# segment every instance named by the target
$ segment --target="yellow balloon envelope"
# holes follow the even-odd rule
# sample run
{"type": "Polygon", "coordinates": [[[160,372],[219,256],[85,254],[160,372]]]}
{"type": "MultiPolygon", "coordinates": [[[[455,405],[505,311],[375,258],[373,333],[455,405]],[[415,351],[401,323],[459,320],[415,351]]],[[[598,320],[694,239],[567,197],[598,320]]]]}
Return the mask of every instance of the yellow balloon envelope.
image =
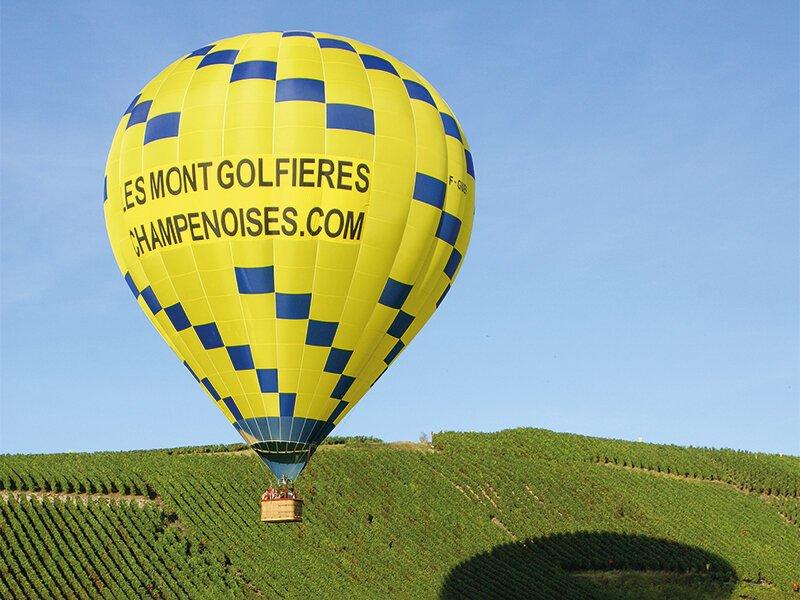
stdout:
{"type": "Polygon", "coordinates": [[[329,34],[293,31],[242,35],[199,48],[168,66],[135,96],[119,122],[107,162],[104,191],[105,220],[114,256],[130,289],[145,314],[228,419],[278,478],[295,479],[320,443],[393,362],[442,302],[459,270],[468,245],[474,211],[474,169],[466,138],[449,106],[423,77],[390,55],[354,40],[329,34]]]}

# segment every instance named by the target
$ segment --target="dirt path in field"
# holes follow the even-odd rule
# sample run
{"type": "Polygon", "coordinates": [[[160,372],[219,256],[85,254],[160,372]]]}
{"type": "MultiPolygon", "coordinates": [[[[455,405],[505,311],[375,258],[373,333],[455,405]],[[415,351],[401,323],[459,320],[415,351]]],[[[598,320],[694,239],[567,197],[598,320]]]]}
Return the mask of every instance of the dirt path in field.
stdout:
{"type": "Polygon", "coordinates": [[[777,499],[800,500],[794,496],[747,490],[734,483],[729,483],[724,481],[708,479],[700,477],[688,476],[646,468],[620,465],[611,462],[607,463],[594,461],[596,465],[622,470],[647,474],[653,476],[684,481],[694,481],[708,484],[712,484],[734,490],[747,495],[756,495],[766,499],[777,499]]]}
{"type": "Polygon", "coordinates": [[[161,505],[163,501],[158,497],[152,498],[142,495],[127,495],[119,493],[111,493],[107,494],[97,493],[75,493],[53,492],[22,490],[0,490],[0,498],[7,502],[12,498],[19,500],[20,498],[34,499],[41,502],[48,501],[76,501],[85,504],[91,502],[104,501],[110,503],[121,503],[125,502],[137,504],[139,506],[143,506],[147,504],[161,505]]]}
{"type": "Polygon", "coordinates": [[[513,533],[501,520],[496,517],[492,517],[491,520],[492,524],[499,528],[507,534],[511,539],[516,540],[517,538],[516,534],[513,533]]]}

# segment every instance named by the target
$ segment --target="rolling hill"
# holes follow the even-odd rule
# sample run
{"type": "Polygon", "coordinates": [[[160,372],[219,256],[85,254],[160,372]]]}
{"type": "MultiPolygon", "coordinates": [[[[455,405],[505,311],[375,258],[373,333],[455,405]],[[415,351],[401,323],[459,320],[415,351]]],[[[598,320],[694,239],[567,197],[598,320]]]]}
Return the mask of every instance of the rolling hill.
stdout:
{"type": "Polygon", "coordinates": [[[0,598],[244,597],[407,598],[800,598],[792,589],[800,577],[800,458],[616,441],[530,429],[518,429],[489,434],[447,432],[435,435],[431,444],[385,444],[367,439],[344,440],[321,447],[298,486],[306,501],[303,524],[266,525],[258,521],[258,499],[268,480],[256,456],[239,445],[112,453],[0,456],[0,598]]]}

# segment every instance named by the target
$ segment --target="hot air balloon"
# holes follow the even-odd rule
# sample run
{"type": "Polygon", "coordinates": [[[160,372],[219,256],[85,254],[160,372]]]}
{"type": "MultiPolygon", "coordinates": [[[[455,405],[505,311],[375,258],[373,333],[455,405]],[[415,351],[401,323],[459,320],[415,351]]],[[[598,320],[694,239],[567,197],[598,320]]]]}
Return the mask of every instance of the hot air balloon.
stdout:
{"type": "Polygon", "coordinates": [[[443,300],[458,273],[469,242],[474,210],[474,167],[467,140],[450,107],[421,75],[385,52],[352,39],[324,33],[289,31],[241,35],[203,46],[177,59],[136,93],[120,120],[108,156],[104,186],[104,214],[112,250],[124,279],[145,314],[191,374],[279,481],[294,482],[317,448],[417,334],[443,300]]]}

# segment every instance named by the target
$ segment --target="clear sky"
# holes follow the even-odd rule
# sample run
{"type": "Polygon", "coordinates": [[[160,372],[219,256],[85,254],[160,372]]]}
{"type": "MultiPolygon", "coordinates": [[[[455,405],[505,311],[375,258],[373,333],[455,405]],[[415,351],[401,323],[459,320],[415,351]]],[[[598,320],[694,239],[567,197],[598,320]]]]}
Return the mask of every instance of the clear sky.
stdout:
{"type": "Polygon", "coordinates": [[[629,439],[800,453],[800,405],[798,387],[798,6],[797,2],[465,3],[461,2],[214,2],[67,3],[56,6],[6,1],[2,9],[2,398],[0,452],[28,452],[141,448],[241,440],[148,323],[117,272],[103,222],[102,189],[105,158],[118,119],[138,89],[172,60],[214,40],[251,31],[302,29],[338,33],[378,46],[414,67],[437,87],[458,116],[473,149],[477,179],[476,217],[472,242],[459,278],[437,315],[336,431],[391,439],[416,439],[421,431],[484,430],[526,426],[629,439]]]}

